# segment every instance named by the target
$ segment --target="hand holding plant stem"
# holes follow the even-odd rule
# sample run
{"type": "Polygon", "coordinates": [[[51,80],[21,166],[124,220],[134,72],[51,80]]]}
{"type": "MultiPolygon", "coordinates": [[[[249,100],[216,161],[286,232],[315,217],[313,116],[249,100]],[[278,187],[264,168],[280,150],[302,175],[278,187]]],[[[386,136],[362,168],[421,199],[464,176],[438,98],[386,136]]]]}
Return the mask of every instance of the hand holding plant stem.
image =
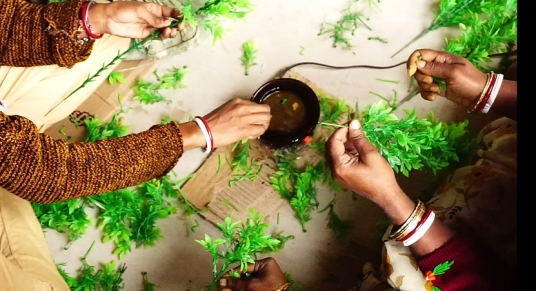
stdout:
{"type": "MultiPolygon", "coordinates": [[[[291,236],[283,236],[279,233],[275,235],[269,235],[264,233],[269,226],[257,211],[251,210],[249,218],[243,223],[237,222],[232,222],[231,217],[224,218],[224,224],[216,224],[222,230],[223,238],[212,238],[206,234],[204,240],[195,240],[202,246],[212,255],[213,263],[213,280],[208,289],[216,287],[222,277],[228,272],[231,265],[238,263],[240,269],[243,273],[247,271],[248,264],[254,263],[257,255],[277,251],[283,248],[285,242],[295,237],[291,236]]],[[[236,272],[231,271],[231,275],[237,275],[236,272]]]]}
{"type": "MultiPolygon", "coordinates": [[[[96,73],[86,79],[80,86],[76,88],[67,96],[63,99],[58,104],[48,111],[45,115],[46,116],[64,101],[71,97],[74,94],[84,87],[89,83],[94,81],[98,77],[105,71],[112,67],[115,63],[123,59],[123,57],[132,51],[136,50],[140,48],[149,41],[154,40],[159,38],[160,33],[157,29],[153,29],[151,34],[146,38],[140,41],[134,41],[128,49],[121,53],[120,53],[115,57],[107,64],[102,66],[96,73]]],[[[169,26],[170,28],[174,28],[178,27],[182,20],[181,21],[173,20],[169,26]]]]}
{"type": "Polygon", "coordinates": [[[171,27],[172,19],[178,19],[181,23],[184,15],[177,9],[155,3],[151,3],[132,1],[120,1],[110,3],[93,3],[89,5],[88,18],[90,22],[92,32],[96,34],[109,34],[121,37],[143,39],[152,35],[154,30],[159,30],[160,38],[171,38],[177,36],[177,28],[171,27]]]}

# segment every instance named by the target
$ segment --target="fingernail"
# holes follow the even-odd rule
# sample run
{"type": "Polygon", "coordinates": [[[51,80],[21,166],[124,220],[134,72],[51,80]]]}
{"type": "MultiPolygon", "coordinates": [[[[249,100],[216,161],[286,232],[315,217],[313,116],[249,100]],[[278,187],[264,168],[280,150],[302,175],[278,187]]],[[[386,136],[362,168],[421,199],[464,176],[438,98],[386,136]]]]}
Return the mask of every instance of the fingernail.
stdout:
{"type": "Polygon", "coordinates": [[[164,23],[168,21],[168,18],[163,18],[162,21],[164,23]]]}
{"type": "Polygon", "coordinates": [[[424,68],[426,66],[426,62],[421,60],[417,61],[417,67],[420,68],[424,68]]]}
{"type": "Polygon", "coordinates": [[[358,120],[352,120],[349,126],[351,128],[349,129],[356,130],[357,130],[361,128],[361,126],[358,120]]]}

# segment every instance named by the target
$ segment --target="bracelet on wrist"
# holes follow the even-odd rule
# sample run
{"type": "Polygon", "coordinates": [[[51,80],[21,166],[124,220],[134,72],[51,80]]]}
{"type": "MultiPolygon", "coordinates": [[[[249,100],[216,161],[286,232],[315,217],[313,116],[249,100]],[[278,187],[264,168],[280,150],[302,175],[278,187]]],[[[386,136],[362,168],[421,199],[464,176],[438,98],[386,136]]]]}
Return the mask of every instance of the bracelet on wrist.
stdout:
{"type": "Polygon", "coordinates": [[[396,228],[392,226],[390,232],[389,239],[398,241],[402,238],[406,237],[409,233],[415,229],[422,218],[426,211],[426,208],[423,202],[417,199],[417,203],[413,211],[405,222],[400,226],[396,228]]]}
{"type": "Polygon", "coordinates": [[[200,128],[206,141],[205,152],[211,152],[214,148],[214,143],[212,133],[208,124],[204,118],[199,116],[195,116],[194,120],[198,125],[200,128]]]}
{"type": "Polygon", "coordinates": [[[285,283],[283,284],[274,290],[275,291],[287,291],[289,288],[291,284],[289,283],[285,283]]]}
{"type": "Polygon", "coordinates": [[[431,208],[427,209],[427,213],[419,223],[419,224],[413,233],[405,238],[402,242],[404,246],[410,246],[416,242],[424,236],[431,226],[433,222],[435,219],[435,214],[431,208]]]}
{"type": "Polygon", "coordinates": [[[99,39],[103,37],[103,34],[96,34],[92,32],[90,23],[89,22],[89,9],[91,5],[97,3],[94,1],[90,1],[88,2],[84,2],[81,7],[80,11],[80,15],[81,25],[89,37],[90,38],[94,40],[99,39]]]}
{"type": "Polygon", "coordinates": [[[488,113],[494,102],[502,85],[502,83],[504,79],[504,75],[502,74],[496,74],[496,80],[494,85],[492,89],[491,90],[490,96],[489,98],[481,110],[482,113],[488,113]]]}
{"type": "Polygon", "coordinates": [[[471,110],[468,110],[468,113],[471,113],[478,109],[481,106],[485,106],[480,104],[484,103],[485,104],[487,102],[486,97],[489,98],[489,94],[491,87],[491,82],[494,80],[495,76],[494,78],[495,72],[491,72],[487,74],[487,80],[484,87],[478,100],[474,106],[471,110]]]}

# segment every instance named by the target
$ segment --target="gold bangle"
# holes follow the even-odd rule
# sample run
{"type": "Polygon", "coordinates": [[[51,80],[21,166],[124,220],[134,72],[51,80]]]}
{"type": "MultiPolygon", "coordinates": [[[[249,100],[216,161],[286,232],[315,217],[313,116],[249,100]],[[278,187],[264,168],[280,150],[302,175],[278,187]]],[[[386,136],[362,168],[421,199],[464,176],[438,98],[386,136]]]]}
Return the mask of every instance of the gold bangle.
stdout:
{"type": "Polygon", "coordinates": [[[480,103],[481,103],[489,88],[492,80],[495,73],[493,71],[488,74],[487,75],[487,80],[484,88],[479,98],[479,99],[475,105],[472,109],[467,112],[469,113],[474,112],[480,103]]]}
{"type": "Polygon", "coordinates": [[[398,241],[399,241],[405,237],[417,227],[426,212],[426,208],[424,204],[425,203],[422,203],[418,211],[408,224],[406,228],[402,230],[400,230],[400,234],[395,237],[394,239],[398,241]]]}
{"type": "Polygon", "coordinates": [[[426,207],[422,201],[418,200],[415,208],[411,214],[405,222],[401,226],[396,229],[394,233],[391,230],[391,234],[389,235],[389,239],[393,240],[397,240],[403,237],[413,230],[418,224],[418,223],[426,211],[426,207]]]}
{"type": "Polygon", "coordinates": [[[282,285],[275,289],[274,291],[283,291],[287,290],[290,286],[290,283],[286,283],[282,285]]]}

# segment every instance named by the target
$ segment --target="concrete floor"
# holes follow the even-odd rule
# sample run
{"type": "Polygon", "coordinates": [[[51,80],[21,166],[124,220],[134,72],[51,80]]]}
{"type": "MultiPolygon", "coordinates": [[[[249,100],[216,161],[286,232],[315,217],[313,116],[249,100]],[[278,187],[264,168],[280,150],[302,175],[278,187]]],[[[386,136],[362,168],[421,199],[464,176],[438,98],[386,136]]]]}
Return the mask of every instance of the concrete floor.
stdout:
{"type": "MultiPolygon", "coordinates": [[[[350,0],[256,0],[254,11],[243,21],[226,23],[230,30],[219,43],[213,45],[209,35],[199,46],[178,56],[171,57],[162,62],[159,71],[164,71],[173,66],[187,65],[190,70],[185,80],[186,88],[164,93],[173,103],[141,106],[133,102],[129,105],[135,108],[125,116],[125,124],[132,125],[132,132],[142,131],[159,122],[164,115],[183,120],[187,118],[187,113],[202,116],[233,97],[247,98],[261,85],[275,76],[279,70],[296,62],[311,61],[339,65],[365,64],[379,66],[389,66],[405,60],[414,49],[423,48],[442,49],[450,32],[446,30],[433,31],[394,58],[389,57],[403,45],[428,26],[433,19],[432,0],[384,0],[366,13],[370,18],[368,24],[372,29],[359,28],[351,39],[355,47],[352,51],[334,48],[328,36],[318,36],[321,23],[337,21],[350,0]],[[257,65],[251,69],[250,76],[245,76],[240,61],[242,43],[254,39],[258,44],[257,65]],[[367,39],[371,36],[387,39],[388,44],[367,39]]],[[[326,213],[316,214],[308,225],[308,233],[302,233],[290,207],[286,204],[280,211],[280,223],[274,228],[296,236],[282,252],[274,255],[283,269],[312,290],[337,290],[355,280],[362,264],[367,261],[379,261],[381,245],[374,237],[379,234],[375,224],[384,217],[381,211],[371,203],[347,193],[339,195],[338,212],[343,218],[355,220],[355,226],[349,239],[339,243],[326,227],[326,213]]],[[[164,237],[155,247],[135,250],[123,260],[129,266],[124,276],[127,290],[142,290],[142,271],[148,272],[151,281],[157,284],[157,290],[199,290],[211,281],[211,256],[194,241],[208,234],[218,237],[219,231],[213,225],[201,219],[201,227],[188,237],[185,225],[178,214],[160,222],[164,237]]],[[[401,98],[408,93],[409,80],[403,65],[389,70],[331,70],[313,67],[300,67],[295,70],[325,90],[353,104],[359,100],[360,107],[380,100],[368,91],[391,97],[395,89],[401,98]],[[398,84],[379,82],[376,78],[396,80],[398,84]]],[[[118,259],[112,255],[113,245],[100,243],[100,231],[92,227],[83,238],[77,241],[67,250],[63,250],[65,239],[52,231],[47,231],[47,240],[57,263],[67,263],[67,271],[74,272],[80,265],[80,259],[93,241],[97,242],[87,261],[93,264],[118,259]]],[[[424,117],[431,109],[443,121],[466,119],[465,111],[443,99],[428,103],[417,96],[400,109],[415,109],[424,117]]],[[[199,150],[194,150],[185,154],[174,170],[180,178],[195,171],[207,156],[199,150]]],[[[409,195],[415,196],[435,179],[431,176],[413,172],[410,178],[399,180],[409,195]]],[[[328,203],[331,195],[319,194],[321,205],[328,203]]],[[[358,5],[367,6],[367,1],[358,1],[358,5]]]]}

